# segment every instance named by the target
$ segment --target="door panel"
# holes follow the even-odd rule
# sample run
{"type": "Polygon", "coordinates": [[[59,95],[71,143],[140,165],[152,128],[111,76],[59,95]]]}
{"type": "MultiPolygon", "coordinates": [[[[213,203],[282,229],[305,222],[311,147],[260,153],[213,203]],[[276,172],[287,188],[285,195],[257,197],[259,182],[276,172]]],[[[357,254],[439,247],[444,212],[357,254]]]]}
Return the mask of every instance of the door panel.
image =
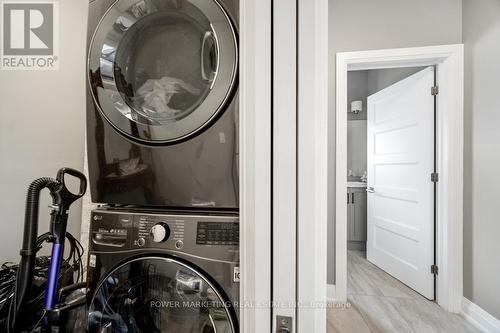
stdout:
{"type": "Polygon", "coordinates": [[[434,84],[434,67],[429,67],[375,94],[368,97],[368,187],[374,190],[368,194],[368,226],[367,259],[429,299],[434,298],[434,278],[429,269],[434,262],[434,188],[430,178],[434,168],[434,98],[431,94],[431,88],[434,84]]]}

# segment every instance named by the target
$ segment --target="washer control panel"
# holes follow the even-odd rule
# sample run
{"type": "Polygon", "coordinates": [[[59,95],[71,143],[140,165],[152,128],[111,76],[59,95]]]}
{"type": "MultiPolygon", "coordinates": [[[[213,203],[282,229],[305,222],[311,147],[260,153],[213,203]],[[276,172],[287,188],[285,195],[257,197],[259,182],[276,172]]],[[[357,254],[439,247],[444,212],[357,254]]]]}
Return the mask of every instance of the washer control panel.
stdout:
{"type": "Polygon", "coordinates": [[[92,246],[101,246],[111,248],[127,248],[129,244],[130,231],[132,226],[132,216],[117,214],[110,215],[97,211],[92,213],[91,218],[90,238],[92,246]]]}
{"type": "Polygon", "coordinates": [[[236,222],[231,223],[213,222],[209,222],[199,221],[197,224],[197,231],[196,244],[201,245],[239,245],[239,224],[236,222]]]}
{"type": "Polygon", "coordinates": [[[181,219],[170,218],[162,216],[146,215],[139,215],[137,223],[137,238],[133,244],[141,247],[149,244],[151,245],[164,243],[172,241],[174,245],[179,241],[183,242],[185,235],[185,222],[181,219]]]}
{"type": "Polygon", "coordinates": [[[92,237],[89,252],[124,251],[136,250],[151,253],[161,252],[179,254],[201,258],[217,258],[224,261],[237,261],[239,257],[239,223],[238,215],[229,213],[211,214],[161,213],[141,211],[130,211],[106,209],[97,209],[92,212],[91,231],[92,237]]]}

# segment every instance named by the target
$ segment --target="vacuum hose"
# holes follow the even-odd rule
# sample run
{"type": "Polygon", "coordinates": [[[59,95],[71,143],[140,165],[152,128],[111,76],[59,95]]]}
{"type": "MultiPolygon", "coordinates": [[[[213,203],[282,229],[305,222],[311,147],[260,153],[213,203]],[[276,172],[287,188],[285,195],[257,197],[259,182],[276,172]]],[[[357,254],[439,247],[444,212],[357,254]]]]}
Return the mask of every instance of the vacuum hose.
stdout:
{"type": "Polygon", "coordinates": [[[15,332],[16,320],[26,299],[32,285],[36,255],[38,248],[37,244],[38,230],[38,217],[40,193],[44,188],[48,188],[52,196],[61,185],[56,179],[44,177],[35,180],[30,185],[28,189],[26,203],[24,228],[23,243],[22,248],[20,252],[21,258],[16,280],[16,289],[9,313],[9,318],[8,329],[15,332]]]}

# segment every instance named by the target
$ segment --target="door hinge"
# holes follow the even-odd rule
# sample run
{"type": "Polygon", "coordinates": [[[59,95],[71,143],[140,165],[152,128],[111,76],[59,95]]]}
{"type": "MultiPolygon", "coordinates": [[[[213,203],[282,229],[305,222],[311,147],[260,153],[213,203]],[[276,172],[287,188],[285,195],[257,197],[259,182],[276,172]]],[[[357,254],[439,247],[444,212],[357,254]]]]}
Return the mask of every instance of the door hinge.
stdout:
{"type": "Polygon", "coordinates": [[[439,91],[439,87],[438,86],[435,86],[431,87],[431,95],[434,96],[438,95],[439,91]]]}
{"type": "Polygon", "coordinates": [[[438,266],[436,265],[431,265],[431,273],[434,275],[438,275],[438,266]]]}
{"type": "Polygon", "coordinates": [[[439,180],[439,178],[438,173],[432,173],[431,176],[431,181],[434,182],[438,182],[439,180]]]}

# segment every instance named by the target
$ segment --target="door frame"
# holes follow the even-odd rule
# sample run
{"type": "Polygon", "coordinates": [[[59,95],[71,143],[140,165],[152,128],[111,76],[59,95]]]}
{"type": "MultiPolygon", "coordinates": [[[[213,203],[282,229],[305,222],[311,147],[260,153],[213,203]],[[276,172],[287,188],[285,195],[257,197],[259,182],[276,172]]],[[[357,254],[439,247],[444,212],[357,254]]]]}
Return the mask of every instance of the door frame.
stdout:
{"type": "Polygon", "coordinates": [[[272,332],[277,331],[277,316],[283,316],[290,317],[291,331],[297,331],[297,308],[288,304],[295,304],[297,300],[297,206],[297,145],[292,143],[297,142],[297,18],[298,12],[297,3],[286,0],[272,0],[273,10],[273,82],[272,111],[273,115],[272,134],[273,155],[272,160],[272,212],[272,260],[273,264],[272,275],[272,298],[274,305],[272,312],[272,332]]]}
{"type": "Polygon", "coordinates": [[[271,173],[272,95],[271,83],[272,71],[271,65],[272,55],[272,7],[268,0],[241,1],[240,8],[239,107],[239,132],[240,153],[239,157],[240,175],[240,295],[240,332],[271,332],[271,311],[270,302],[272,298],[271,289],[272,273],[271,250],[271,213],[271,173]]]}
{"type": "Polygon", "coordinates": [[[297,161],[297,297],[298,304],[297,315],[297,332],[310,332],[321,333],[326,332],[327,270],[327,226],[328,188],[327,184],[328,174],[328,29],[328,0],[298,0],[297,41],[297,161]]]}
{"type": "Polygon", "coordinates": [[[326,331],[327,199],[327,180],[328,60],[328,0],[298,0],[294,6],[278,11],[287,1],[254,0],[240,2],[240,120],[240,269],[241,273],[240,296],[240,327],[242,332],[270,332],[277,319],[272,315],[283,314],[291,317],[296,332],[311,331],[321,333],[326,331]],[[297,40],[294,49],[271,38],[288,33],[297,40]],[[296,165],[275,180],[272,171],[275,166],[289,167],[284,161],[296,165]],[[275,32],[273,23],[296,21],[294,25],[275,32]],[[296,116],[282,124],[273,124],[273,118],[281,119],[294,110],[296,116]],[[270,301],[289,301],[292,295],[293,304],[280,304],[286,307],[274,309],[270,301]],[[282,246],[296,253],[290,261],[290,252],[273,250],[273,244],[282,246]],[[293,176],[296,180],[273,192],[273,184],[281,186],[293,176]],[[296,64],[295,79],[290,78],[290,66],[296,64]],[[273,55],[284,55],[286,57],[273,63],[273,55]],[[272,77],[288,81],[272,83],[272,77]],[[295,197],[295,207],[290,207],[290,200],[295,197]],[[279,215],[288,208],[295,211],[279,215]],[[279,221],[272,220],[278,215],[279,221]]]}
{"type": "Polygon", "coordinates": [[[463,122],[464,57],[462,44],[448,45],[336,53],[336,118],[335,210],[335,286],[329,286],[330,293],[329,297],[338,302],[347,302],[347,204],[345,200],[347,189],[346,185],[347,161],[347,71],[420,66],[437,66],[437,83],[440,87],[437,102],[437,140],[436,144],[437,154],[437,170],[440,179],[436,185],[437,201],[436,199],[437,215],[436,255],[439,272],[436,278],[436,302],[446,310],[456,313],[460,313],[463,294],[463,139],[464,135],[463,122]]]}

